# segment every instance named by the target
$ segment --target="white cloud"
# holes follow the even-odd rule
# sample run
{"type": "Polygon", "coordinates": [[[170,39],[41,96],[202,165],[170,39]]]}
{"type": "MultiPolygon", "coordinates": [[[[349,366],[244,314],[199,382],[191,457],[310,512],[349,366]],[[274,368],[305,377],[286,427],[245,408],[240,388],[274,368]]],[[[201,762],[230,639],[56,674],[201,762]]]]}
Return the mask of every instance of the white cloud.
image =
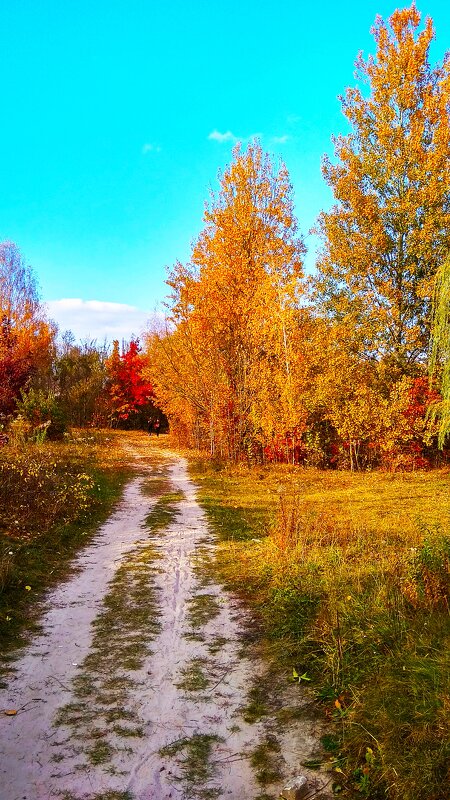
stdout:
{"type": "Polygon", "coordinates": [[[230,131],[223,133],[216,130],[214,130],[208,135],[208,139],[211,140],[217,141],[221,143],[228,142],[228,141],[237,142],[237,137],[230,131]]]}
{"type": "Polygon", "coordinates": [[[161,146],[150,143],[145,143],[142,148],[142,152],[144,155],[150,152],[161,152],[161,146]]]}
{"type": "Polygon", "coordinates": [[[286,134],[285,135],[272,137],[272,142],[275,144],[284,144],[288,142],[292,137],[290,135],[286,134]]]}
{"type": "Polygon", "coordinates": [[[132,335],[140,336],[154,313],[126,304],[94,300],[83,300],[79,298],[64,298],[59,300],[48,301],[47,305],[49,317],[55,320],[61,333],[66,330],[71,330],[77,340],[95,339],[99,342],[103,342],[105,338],[110,342],[114,339],[129,340],[132,335]]]}

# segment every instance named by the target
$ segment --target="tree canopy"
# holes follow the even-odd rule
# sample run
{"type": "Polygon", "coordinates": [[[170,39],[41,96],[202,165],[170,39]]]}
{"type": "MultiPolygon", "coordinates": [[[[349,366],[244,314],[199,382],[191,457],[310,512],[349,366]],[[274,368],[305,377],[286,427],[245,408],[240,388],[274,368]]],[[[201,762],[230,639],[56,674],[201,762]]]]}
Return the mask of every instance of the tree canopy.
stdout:
{"type": "Polygon", "coordinates": [[[373,29],[377,52],[365,61],[360,53],[356,64],[358,77],[368,88],[348,88],[342,99],[342,108],[351,129],[349,135],[335,138],[336,162],[324,158],[323,176],[333,191],[336,201],[331,211],[320,214],[319,229],[323,243],[319,261],[318,293],[327,312],[336,318],[350,318],[366,355],[388,359],[403,371],[426,355],[429,338],[430,311],[434,276],[450,244],[450,130],[449,117],[450,83],[449,59],[433,67],[429,63],[429,49],[434,33],[431,19],[419,30],[420,14],[414,5],[406,9],[395,11],[386,23],[378,16],[373,29]]]}

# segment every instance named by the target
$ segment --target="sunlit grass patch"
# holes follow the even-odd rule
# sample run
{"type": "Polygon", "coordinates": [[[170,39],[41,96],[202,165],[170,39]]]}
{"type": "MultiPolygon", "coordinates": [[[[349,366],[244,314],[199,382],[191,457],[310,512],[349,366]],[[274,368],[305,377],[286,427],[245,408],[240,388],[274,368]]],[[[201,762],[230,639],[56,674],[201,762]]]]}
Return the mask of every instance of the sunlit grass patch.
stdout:
{"type": "MultiPolygon", "coordinates": [[[[143,478],[140,489],[145,496],[159,498],[171,491],[171,485],[169,477],[169,465],[165,463],[154,464],[155,457],[152,450],[148,450],[148,443],[146,440],[144,452],[145,456],[146,468],[143,474],[143,478]]],[[[142,454],[143,443],[139,440],[140,449],[142,454]]]]}
{"type": "Polygon", "coordinates": [[[178,510],[179,503],[184,499],[184,495],[182,491],[171,491],[164,494],[159,498],[146,518],[145,524],[153,533],[157,533],[167,527],[175,520],[178,510]]]}
{"type": "Polygon", "coordinates": [[[202,542],[199,543],[191,557],[191,561],[194,574],[198,581],[199,584],[203,589],[215,582],[214,552],[211,548],[211,541],[208,539],[206,544],[202,542]]]}
{"type": "MultiPolygon", "coordinates": [[[[399,474],[373,473],[357,474],[277,467],[252,470],[242,467],[216,471],[196,462],[192,473],[199,482],[199,494],[220,541],[215,567],[224,582],[246,599],[263,625],[266,647],[290,676],[294,667],[297,675],[310,677],[332,725],[339,731],[339,773],[336,778],[342,796],[388,797],[394,800],[443,800],[448,778],[445,765],[448,760],[450,685],[449,643],[450,481],[448,470],[399,474]]],[[[248,712],[252,721],[264,712],[256,696],[250,698],[248,712]]]]}

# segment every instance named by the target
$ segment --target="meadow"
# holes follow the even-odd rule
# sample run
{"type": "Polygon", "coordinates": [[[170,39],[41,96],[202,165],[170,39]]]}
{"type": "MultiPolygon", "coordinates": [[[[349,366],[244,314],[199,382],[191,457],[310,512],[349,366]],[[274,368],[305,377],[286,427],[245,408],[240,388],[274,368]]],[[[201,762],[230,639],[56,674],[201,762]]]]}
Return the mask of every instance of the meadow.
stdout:
{"type": "Polygon", "coordinates": [[[448,598],[450,579],[450,473],[448,469],[402,473],[375,472],[357,473],[273,466],[254,468],[224,466],[201,458],[192,461],[191,473],[200,486],[200,498],[218,537],[217,569],[227,587],[240,594],[253,610],[263,652],[273,662],[274,674],[281,669],[288,679],[311,687],[330,731],[323,737],[324,762],[333,775],[333,792],[343,797],[389,798],[395,800],[444,800],[448,791],[449,735],[448,713],[450,700],[449,657],[450,624],[448,598]]]}

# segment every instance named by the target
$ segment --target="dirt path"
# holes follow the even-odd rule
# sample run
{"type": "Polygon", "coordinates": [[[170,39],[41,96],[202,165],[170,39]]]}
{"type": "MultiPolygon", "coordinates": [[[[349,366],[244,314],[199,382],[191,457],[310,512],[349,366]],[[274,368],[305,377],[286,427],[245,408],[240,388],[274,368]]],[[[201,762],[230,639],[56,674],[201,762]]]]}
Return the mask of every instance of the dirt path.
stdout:
{"type": "Polygon", "coordinates": [[[244,652],[243,628],[250,623],[241,609],[220,587],[208,580],[205,567],[214,545],[183,459],[153,450],[151,457],[141,458],[142,475],[129,482],[122,503],[78,560],[76,573],[49,596],[41,633],[16,663],[7,691],[1,694],[0,709],[17,709],[17,715],[0,717],[0,800],[49,800],[55,798],[93,800],[165,800],[169,798],[227,798],[249,800],[277,797],[286,780],[298,773],[301,760],[312,757],[317,749],[317,733],[313,722],[305,720],[284,732],[271,720],[259,721],[249,712],[248,694],[264,667],[244,652]]]}

